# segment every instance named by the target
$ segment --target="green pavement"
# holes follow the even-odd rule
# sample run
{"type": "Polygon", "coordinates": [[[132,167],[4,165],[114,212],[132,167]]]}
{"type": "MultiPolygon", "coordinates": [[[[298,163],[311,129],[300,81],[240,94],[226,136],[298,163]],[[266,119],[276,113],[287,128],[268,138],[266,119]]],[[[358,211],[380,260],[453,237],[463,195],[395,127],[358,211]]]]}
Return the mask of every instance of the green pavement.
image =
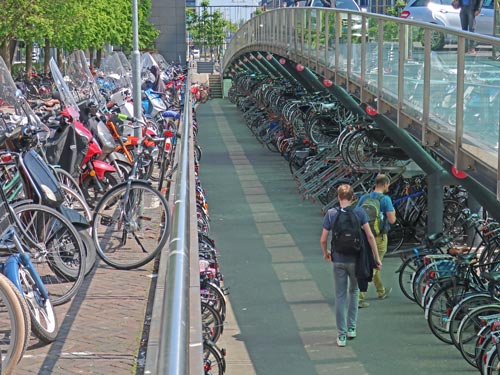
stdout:
{"type": "Polygon", "coordinates": [[[370,308],[359,310],[358,337],[348,343],[347,348],[338,348],[335,343],[336,335],[333,290],[332,265],[324,262],[319,244],[322,219],[320,206],[301,199],[296,191],[297,187],[290,174],[287,163],[279,154],[272,153],[257,141],[245,125],[242,116],[233,104],[224,99],[215,99],[199,106],[197,112],[199,127],[199,143],[203,149],[199,178],[207,193],[211,223],[210,236],[215,239],[220,252],[221,269],[230,292],[229,298],[235,321],[227,322],[229,326],[237,323],[237,329],[225,330],[223,341],[227,351],[228,374],[237,375],[266,374],[301,375],[322,374],[349,375],[372,374],[440,374],[471,373],[476,371],[466,363],[456,349],[437,340],[429,330],[421,309],[403,296],[398,287],[396,270],[401,261],[394,258],[385,260],[383,276],[387,287],[393,287],[393,292],[387,300],[378,301],[372,286],[366,300],[371,303],[370,308]],[[233,348],[231,342],[240,349],[243,344],[247,354],[233,348]]]}

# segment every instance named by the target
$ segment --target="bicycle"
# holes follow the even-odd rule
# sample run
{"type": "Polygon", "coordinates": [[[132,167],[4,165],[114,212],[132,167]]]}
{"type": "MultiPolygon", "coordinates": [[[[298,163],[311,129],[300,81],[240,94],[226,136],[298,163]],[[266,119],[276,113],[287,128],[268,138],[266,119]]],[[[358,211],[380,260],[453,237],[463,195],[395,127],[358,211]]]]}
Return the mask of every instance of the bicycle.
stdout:
{"type": "Polygon", "coordinates": [[[10,374],[16,365],[20,362],[27,347],[31,330],[31,325],[29,309],[24,298],[14,284],[4,275],[0,273],[0,332],[2,332],[2,340],[0,340],[0,358],[1,368],[0,372],[3,374],[10,374]]]}
{"type": "MultiPolygon", "coordinates": [[[[104,194],[97,204],[92,222],[94,244],[98,254],[105,263],[117,269],[130,269],[137,268],[146,264],[154,258],[166,244],[170,231],[170,209],[166,198],[148,182],[138,178],[138,169],[143,161],[143,145],[145,140],[162,141],[145,135],[138,142],[130,175],[128,180],[117,185],[104,194]]],[[[140,122],[134,119],[128,119],[135,121],[140,122]]]]}

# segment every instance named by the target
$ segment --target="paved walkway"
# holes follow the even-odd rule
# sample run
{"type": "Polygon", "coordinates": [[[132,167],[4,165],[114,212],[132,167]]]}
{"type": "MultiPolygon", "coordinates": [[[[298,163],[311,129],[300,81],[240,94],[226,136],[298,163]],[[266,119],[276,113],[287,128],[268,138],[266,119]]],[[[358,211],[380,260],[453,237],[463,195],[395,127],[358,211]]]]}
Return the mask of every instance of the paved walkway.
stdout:
{"type": "Polygon", "coordinates": [[[332,374],[339,375],[436,374],[476,373],[474,369],[465,363],[457,349],[440,342],[429,331],[421,309],[405,298],[399,289],[395,272],[400,263],[399,259],[385,259],[383,276],[386,286],[395,289],[386,301],[378,300],[372,287],[367,296],[370,307],[359,311],[358,338],[348,342],[347,348],[338,348],[335,343],[336,333],[331,264],[324,262],[319,244],[322,218],[320,207],[300,198],[285,161],[279,154],[272,153],[257,141],[246,126],[234,105],[224,99],[214,99],[198,107],[197,117],[200,125],[199,142],[203,150],[199,176],[207,193],[211,219],[211,236],[215,239],[221,255],[221,268],[230,291],[229,297],[234,314],[228,316],[220,345],[227,348],[227,373],[233,375],[271,374],[292,375],[332,374]]]}
{"type": "Polygon", "coordinates": [[[101,262],[94,272],[87,277],[76,298],[64,305],[55,308],[60,325],[60,329],[57,339],[53,344],[40,347],[36,338],[32,337],[30,347],[15,371],[15,375],[34,374],[58,374],[62,375],[79,374],[121,375],[136,374],[137,365],[142,363],[143,358],[138,358],[139,348],[141,341],[148,297],[153,273],[154,264],[151,263],[139,270],[121,271],[110,268],[101,262]]]}

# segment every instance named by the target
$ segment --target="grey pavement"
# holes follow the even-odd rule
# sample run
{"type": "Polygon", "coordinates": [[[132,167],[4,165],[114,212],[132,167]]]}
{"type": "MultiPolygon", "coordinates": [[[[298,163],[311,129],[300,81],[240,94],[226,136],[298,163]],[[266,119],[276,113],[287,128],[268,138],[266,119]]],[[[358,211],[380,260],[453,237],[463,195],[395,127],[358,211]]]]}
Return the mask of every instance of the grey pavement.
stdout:
{"type": "Polygon", "coordinates": [[[384,260],[383,277],[386,287],[394,287],[389,299],[378,301],[372,285],[366,297],[371,307],[359,311],[358,338],[348,341],[347,348],[338,348],[335,343],[336,335],[333,289],[332,264],[324,262],[319,244],[322,220],[321,207],[301,198],[296,192],[297,187],[290,174],[287,163],[278,153],[272,153],[257,141],[245,125],[241,115],[234,105],[224,99],[213,99],[198,107],[199,143],[204,150],[200,165],[200,179],[207,193],[211,223],[210,236],[215,239],[220,253],[221,270],[225,277],[225,285],[230,288],[229,300],[231,307],[220,344],[227,349],[227,373],[232,375],[273,374],[293,375],[332,374],[339,375],[384,374],[449,374],[478,372],[464,361],[456,349],[437,340],[429,330],[421,309],[409,300],[400,292],[395,271],[401,262],[398,258],[388,258],[384,260]]]}

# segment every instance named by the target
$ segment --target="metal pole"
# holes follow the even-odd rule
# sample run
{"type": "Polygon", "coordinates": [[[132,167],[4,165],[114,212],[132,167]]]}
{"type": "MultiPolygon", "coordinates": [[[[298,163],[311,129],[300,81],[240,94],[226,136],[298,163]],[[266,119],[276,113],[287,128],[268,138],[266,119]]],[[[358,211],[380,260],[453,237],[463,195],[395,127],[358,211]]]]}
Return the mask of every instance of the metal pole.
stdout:
{"type": "MultiPolygon", "coordinates": [[[[162,314],[163,320],[161,327],[159,350],[159,358],[164,360],[159,361],[157,374],[181,375],[189,374],[189,297],[189,243],[190,223],[189,180],[189,121],[191,113],[191,106],[188,100],[190,95],[187,92],[183,120],[182,137],[179,145],[180,149],[179,168],[176,180],[175,208],[173,214],[172,230],[170,238],[167,269],[164,288],[164,309],[162,314]]],[[[190,77],[185,85],[190,88],[190,77]]]]}
{"type": "MultiPolygon", "coordinates": [[[[141,70],[140,61],[139,43],[138,30],[138,5],[137,0],[132,0],[132,18],[133,40],[133,49],[131,58],[132,62],[132,77],[133,93],[134,115],[135,118],[140,119],[142,118],[141,95],[141,79],[140,68],[141,70]]],[[[134,136],[141,137],[141,129],[137,127],[134,131],[134,136]]]]}

